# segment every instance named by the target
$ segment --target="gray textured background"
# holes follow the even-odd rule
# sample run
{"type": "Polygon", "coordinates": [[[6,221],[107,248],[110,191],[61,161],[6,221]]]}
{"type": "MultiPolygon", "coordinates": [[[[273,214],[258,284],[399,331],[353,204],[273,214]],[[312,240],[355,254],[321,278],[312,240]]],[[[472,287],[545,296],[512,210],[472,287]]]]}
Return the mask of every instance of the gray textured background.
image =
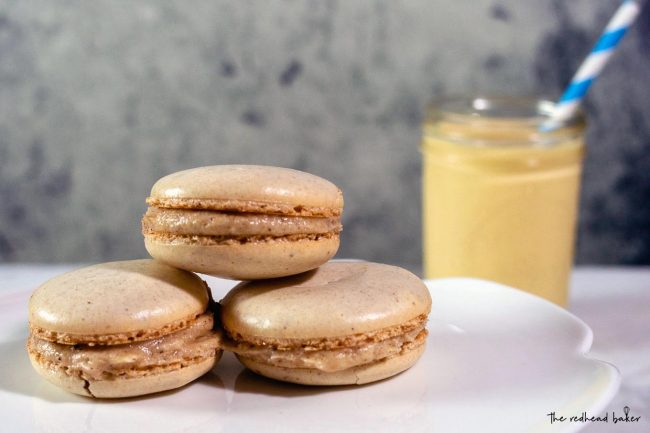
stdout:
{"type": "MultiPolygon", "coordinates": [[[[339,256],[365,258],[418,268],[421,254],[419,127],[425,105],[432,97],[457,93],[559,94],[619,2],[606,0],[540,1],[503,0],[323,1],[51,1],[0,1],[0,261],[94,261],[145,256],[139,222],[150,186],[163,174],[194,166],[227,163],[254,163],[287,166],[320,174],[338,184],[346,194],[345,233],[339,256]]],[[[578,260],[582,263],[650,263],[650,86],[650,8],[646,8],[589,96],[586,107],[590,119],[589,146],[581,208],[578,260]]]]}

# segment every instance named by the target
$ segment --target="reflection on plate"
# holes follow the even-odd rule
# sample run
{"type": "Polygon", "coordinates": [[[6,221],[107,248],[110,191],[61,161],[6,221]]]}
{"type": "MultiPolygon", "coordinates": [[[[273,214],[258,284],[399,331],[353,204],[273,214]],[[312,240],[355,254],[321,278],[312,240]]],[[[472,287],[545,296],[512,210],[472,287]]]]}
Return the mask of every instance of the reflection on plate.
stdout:
{"type": "MultiPolygon", "coordinates": [[[[27,293],[0,294],[0,354],[0,408],[5,432],[158,432],[289,432],[293,431],[328,432],[512,432],[577,431],[583,424],[551,424],[547,413],[578,414],[584,411],[596,415],[611,399],[619,387],[619,374],[613,366],[584,356],[591,346],[592,333],[584,323],[561,308],[533,296],[494,283],[470,279],[445,279],[427,282],[434,302],[429,324],[428,349],[416,366],[394,378],[363,386],[316,388],[281,383],[259,377],[240,366],[232,355],[226,354],[214,370],[196,382],[181,389],[148,397],[110,401],[96,401],[66,393],[44,381],[32,371],[25,350],[27,293]]],[[[220,299],[235,282],[206,277],[216,299],[220,299]]]]}

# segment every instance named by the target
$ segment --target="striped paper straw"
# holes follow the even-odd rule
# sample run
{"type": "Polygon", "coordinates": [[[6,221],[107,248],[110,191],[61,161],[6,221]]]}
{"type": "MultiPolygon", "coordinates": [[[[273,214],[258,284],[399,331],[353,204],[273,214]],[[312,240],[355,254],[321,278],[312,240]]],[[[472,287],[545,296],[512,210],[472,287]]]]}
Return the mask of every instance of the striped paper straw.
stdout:
{"type": "Polygon", "coordinates": [[[625,0],[617,10],[607,25],[603,33],[587,57],[581,65],[553,110],[549,118],[541,127],[541,131],[549,131],[557,128],[560,124],[573,116],[576,112],[588,90],[603,68],[628,29],[636,18],[640,10],[640,4],[635,0],[625,0]]]}

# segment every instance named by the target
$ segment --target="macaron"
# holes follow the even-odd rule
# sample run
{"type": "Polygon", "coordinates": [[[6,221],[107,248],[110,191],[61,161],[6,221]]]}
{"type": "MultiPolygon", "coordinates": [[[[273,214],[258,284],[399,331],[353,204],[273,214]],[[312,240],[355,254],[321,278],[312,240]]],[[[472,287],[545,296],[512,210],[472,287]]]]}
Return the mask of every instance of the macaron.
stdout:
{"type": "Polygon", "coordinates": [[[91,397],[104,398],[127,397],[148,394],[180,387],[201,376],[212,368],[221,355],[220,334],[214,331],[213,313],[209,310],[210,296],[208,286],[196,275],[149,259],[105,263],[83,268],[56,277],[39,286],[29,300],[29,333],[27,349],[33,368],[46,379],[58,386],[73,393],[91,397]]]}
{"type": "Polygon", "coordinates": [[[142,229],[147,250],[153,258],[179,268],[231,279],[248,280],[281,277],[311,270],[328,261],[338,251],[341,226],[340,220],[344,204],[341,190],[329,181],[311,174],[286,168],[249,165],[219,165],[195,168],[171,174],[162,178],[155,183],[147,200],[149,207],[142,220],[142,229]]]}
{"type": "Polygon", "coordinates": [[[251,370],[261,375],[278,380],[308,385],[331,385],[362,384],[379,380],[398,374],[414,365],[424,351],[427,333],[425,326],[431,307],[431,299],[428,289],[418,277],[402,268],[370,262],[330,262],[315,270],[299,275],[272,280],[243,282],[230,291],[221,302],[221,317],[224,330],[224,348],[235,353],[240,361],[251,370]]]}

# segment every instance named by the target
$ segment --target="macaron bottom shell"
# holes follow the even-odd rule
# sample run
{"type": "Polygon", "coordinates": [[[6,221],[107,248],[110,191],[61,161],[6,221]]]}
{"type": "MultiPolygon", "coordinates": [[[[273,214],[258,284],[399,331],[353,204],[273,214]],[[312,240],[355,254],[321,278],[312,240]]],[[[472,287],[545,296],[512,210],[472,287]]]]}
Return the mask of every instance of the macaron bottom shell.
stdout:
{"type": "Polygon", "coordinates": [[[173,238],[164,238],[152,236],[145,236],[145,246],[150,255],[157,260],[178,268],[220,277],[241,280],[251,280],[273,278],[297,274],[316,268],[325,263],[336,254],[340,243],[339,235],[329,237],[321,237],[314,239],[287,240],[283,239],[229,244],[225,245],[206,245],[175,242],[173,238]]]}
{"type": "Polygon", "coordinates": [[[158,373],[126,378],[120,378],[109,380],[86,380],[81,377],[68,375],[64,370],[48,368],[40,364],[30,352],[29,356],[32,366],[41,376],[53,384],[69,392],[87,397],[100,398],[124,398],[156,393],[181,387],[197,379],[210,371],[221,357],[222,351],[218,350],[213,357],[182,367],[175,368],[158,373]]]}
{"type": "Polygon", "coordinates": [[[325,386],[338,385],[361,385],[385,379],[396,375],[408,369],[414,365],[424,352],[426,344],[422,344],[399,355],[339,371],[330,372],[309,368],[291,368],[275,366],[238,355],[236,355],[240,362],[253,372],[269,378],[281,381],[305,385],[325,386]]]}

